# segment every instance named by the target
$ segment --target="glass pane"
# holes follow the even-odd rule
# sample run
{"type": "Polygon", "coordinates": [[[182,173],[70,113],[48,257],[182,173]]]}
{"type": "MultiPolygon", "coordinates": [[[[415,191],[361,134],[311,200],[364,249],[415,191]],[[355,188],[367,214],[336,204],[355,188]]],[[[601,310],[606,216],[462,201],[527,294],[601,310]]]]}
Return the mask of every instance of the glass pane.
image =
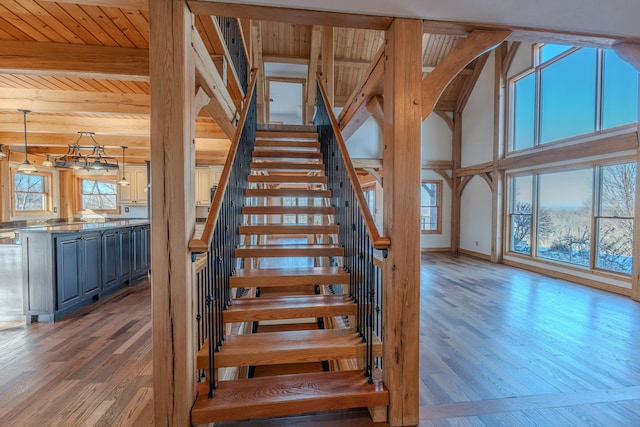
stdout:
{"type": "Polygon", "coordinates": [[[533,178],[531,174],[526,176],[520,176],[512,178],[512,196],[511,213],[520,214],[531,214],[532,204],[532,188],[533,178]]]}
{"type": "Polygon", "coordinates": [[[433,206],[437,205],[437,188],[436,183],[422,183],[421,190],[421,206],[433,206]]]}
{"type": "Polygon", "coordinates": [[[16,193],[17,201],[16,208],[19,210],[29,211],[30,210],[45,210],[45,198],[43,194],[33,193],[21,193],[19,198],[16,193]]]}
{"type": "Polygon", "coordinates": [[[512,215],[511,228],[512,232],[511,241],[511,250],[515,252],[527,254],[531,253],[530,241],[531,233],[531,215],[512,215]]]}
{"type": "Polygon", "coordinates": [[[535,112],[535,74],[532,73],[527,76],[516,81],[514,85],[514,101],[513,140],[512,142],[513,150],[518,150],[534,146],[535,112]]]}
{"type": "Polygon", "coordinates": [[[28,177],[27,175],[28,185],[28,191],[30,192],[43,193],[44,191],[44,178],[43,176],[33,175],[29,175],[28,177]]]}
{"type": "Polygon", "coordinates": [[[421,230],[437,230],[437,207],[421,207],[421,230]]]}
{"type": "Polygon", "coordinates": [[[595,131],[596,77],[596,49],[590,48],[583,48],[541,70],[541,132],[540,143],[545,143],[595,131]]]}
{"type": "Polygon", "coordinates": [[[116,200],[115,196],[109,195],[82,195],[82,205],[83,209],[98,210],[112,210],[116,208],[116,200]]]}
{"type": "Polygon", "coordinates": [[[636,185],[636,163],[625,163],[627,164],[611,165],[602,167],[602,176],[600,200],[600,216],[613,217],[622,217],[631,218],[634,216],[636,185]]]}
{"type": "Polygon", "coordinates": [[[592,168],[573,171],[543,174],[539,176],[539,201],[537,234],[538,238],[537,255],[541,257],[571,263],[590,266],[591,205],[592,201],[592,168]]]}
{"type": "Polygon", "coordinates": [[[572,48],[572,46],[551,44],[546,44],[540,48],[540,58],[541,64],[572,48]]]}
{"type": "Polygon", "coordinates": [[[605,129],[626,124],[636,123],[638,119],[638,73],[630,64],[620,59],[612,50],[604,50],[603,104],[603,119],[602,128],[605,129]]]}
{"type": "Polygon", "coordinates": [[[600,219],[598,222],[598,240],[596,266],[602,269],[629,274],[632,272],[633,226],[633,220],[629,219],[600,219]]]}

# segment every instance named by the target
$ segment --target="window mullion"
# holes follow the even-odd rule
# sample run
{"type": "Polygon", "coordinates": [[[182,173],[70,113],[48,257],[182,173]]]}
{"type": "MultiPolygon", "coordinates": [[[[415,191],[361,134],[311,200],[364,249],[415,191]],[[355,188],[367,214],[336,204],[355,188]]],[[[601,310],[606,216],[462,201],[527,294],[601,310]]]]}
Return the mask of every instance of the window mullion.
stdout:
{"type": "Polygon", "coordinates": [[[532,205],[531,212],[531,232],[530,239],[531,245],[530,256],[534,257],[538,256],[538,224],[539,192],[539,174],[533,174],[532,185],[532,196],[531,201],[532,205]]]}
{"type": "Polygon", "coordinates": [[[603,102],[604,96],[603,92],[604,60],[604,56],[603,49],[597,49],[596,54],[596,92],[595,96],[596,100],[595,111],[595,115],[594,119],[595,121],[594,128],[596,132],[601,130],[603,125],[603,102]]]}

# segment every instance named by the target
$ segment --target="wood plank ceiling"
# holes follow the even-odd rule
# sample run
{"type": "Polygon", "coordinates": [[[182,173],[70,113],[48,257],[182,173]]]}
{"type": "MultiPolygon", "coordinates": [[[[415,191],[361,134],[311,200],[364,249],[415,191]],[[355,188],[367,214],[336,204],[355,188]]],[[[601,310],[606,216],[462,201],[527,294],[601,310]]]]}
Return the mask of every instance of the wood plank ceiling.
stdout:
{"type": "MultiPolygon", "coordinates": [[[[79,131],[96,133],[96,139],[112,155],[120,154],[120,145],[130,146],[127,158],[137,163],[149,158],[149,98],[148,66],[119,75],[106,66],[111,54],[115,59],[139,55],[148,58],[149,36],[149,13],[145,10],[40,0],[14,0],[0,3],[0,142],[15,152],[22,152],[22,115],[17,110],[21,108],[34,110],[28,115],[29,153],[59,155],[66,152],[66,146],[75,142],[79,131]],[[63,53],[58,61],[61,65],[57,70],[51,65],[55,59],[40,58],[43,52],[57,52],[59,47],[63,53]],[[64,64],[86,59],[88,69],[65,69],[64,64]],[[28,61],[19,59],[31,54],[38,58],[28,61]]],[[[336,28],[334,34],[335,74],[335,99],[338,106],[345,102],[362,77],[366,68],[384,42],[384,31],[345,28],[336,28]]],[[[309,64],[313,26],[262,21],[261,26],[262,55],[265,61],[309,64]]],[[[199,163],[222,163],[230,142],[211,118],[203,116],[198,119],[196,148],[199,163]]],[[[423,43],[423,58],[426,72],[439,64],[462,38],[457,36],[425,35],[423,43]]],[[[444,94],[437,107],[438,111],[452,111],[472,72],[468,70],[456,78],[444,94]]],[[[206,44],[211,49],[206,30],[200,32],[206,44]]]]}

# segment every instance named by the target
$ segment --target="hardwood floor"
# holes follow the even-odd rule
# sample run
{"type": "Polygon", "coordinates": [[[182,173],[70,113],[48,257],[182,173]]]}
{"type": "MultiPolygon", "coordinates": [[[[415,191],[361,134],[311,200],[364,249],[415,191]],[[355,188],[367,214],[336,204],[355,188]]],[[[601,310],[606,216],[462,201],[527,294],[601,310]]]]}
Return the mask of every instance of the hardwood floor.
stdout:
{"type": "MultiPolygon", "coordinates": [[[[443,253],[422,254],[421,281],[421,426],[631,426],[640,425],[640,305],[627,298],[509,267],[496,265],[469,257],[443,253]]],[[[0,330],[0,426],[6,426],[144,426],[152,424],[150,297],[148,281],[142,280],[85,309],[54,324],[12,325],[0,330]]],[[[223,426],[352,426],[374,426],[365,410],[274,419],[219,424],[223,426]]]]}

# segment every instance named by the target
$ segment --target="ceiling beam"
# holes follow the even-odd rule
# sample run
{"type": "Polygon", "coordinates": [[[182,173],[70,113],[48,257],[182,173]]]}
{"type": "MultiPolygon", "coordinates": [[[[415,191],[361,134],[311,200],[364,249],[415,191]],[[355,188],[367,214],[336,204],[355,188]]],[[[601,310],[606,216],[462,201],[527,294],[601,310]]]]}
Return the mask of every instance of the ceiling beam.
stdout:
{"type": "MultiPolygon", "coordinates": [[[[286,55],[264,55],[263,58],[264,62],[270,62],[301,65],[307,65],[311,63],[309,57],[286,55]]],[[[363,69],[367,68],[370,63],[368,60],[361,60],[346,58],[340,58],[336,57],[334,60],[336,66],[348,67],[353,68],[363,69]]],[[[313,44],[313,37],[312,42],[313,44]]]]}
{"type": "Polygon", "coordinates": [[[280,22],[304,25],[318,25],[353,28],[380,30],[387,30],[393,18],[389,17],[311,10],[307,10],[291,8],[262,6],[253,4],[242,4],[227,2],[221,2],[213,0],[188,0],[187,2],[192,12],[198,15],[205,15],[224,16],[280,22]]]}
{"type": "Polygon", "coordinates": [[[461,71],[472,61],[479,56],[503,42],[510,32],[505,30],[497,31],[474,30],[470,35],[457,45],[455,49],[445,57],[443,61],[430,73],[423,79],[422,86],[422,116],[423,120],[427,118],[434,109],[437,102],[443,92],[456,75],[461,71]]]}
{"type": "Polygon", "coordinates": [[[462,88],[458,94],[457,98],[456,103],[455,111],[462,112],[464,109],[482,71],[487,61],[489,56],[489,52],[487,52],[478,57],[474,62],[474,66],[472,74],[468,77],[464,83],[462,88]]]}
{"type": "Polygon", "coordinates": [[[87,78],[128,80],[149,82],[149,58],[147,49],[141,49],[117,47],[23,41],[12,41],[2,40],[0,44],[0,70],[4,73],[54,75],[62,75],[87,78]]]}
{"type": "Polygon", "coordinates": [[[423,20],[423,32],[431,34],[438,34],[460,36],[466,36],[475,30],[502,31],[510,31],[511,33],[506,40],[531,43],[550,43],[565,44],[577,46],[611,48],[615,43],[626,40],[630,42],[635,41],[636,43],[640,42],[640,37],[631,39],[627,37],[623,38],[618,36],[581,32],[571,32],[519,26],[515,26],[481,23],[476,23],[449,21],[423,20]]]}
{"type": "Polygon", "coordinates": [[[46,2],[65,3],[81,5],[92,6],[99,6],[119,8],[125,9],[129,9],[148,10],[148,0],[39,0],[46,2]]]}
{"type": "Polygon", "coordinates": [[[149,115],[150,105],[149,95],[143,94],[122,94],[102,92],[88,92],[55,90],[33,89],[0,88],[0,111],[15,111],[19,109],[25,109],[45,113],[96,113],[138,115],[149,115]]]}
{"type": "Polygon", "coordinates": [[[306,95],[307,121],[310,122],[313,120],[313,111],[316,103],[317,89],[317,76],[320,52],[321,51],[322,33],[322,26],[313,26],[312,30],[310,48],[310,54],[308,64],[306,95]]]}

